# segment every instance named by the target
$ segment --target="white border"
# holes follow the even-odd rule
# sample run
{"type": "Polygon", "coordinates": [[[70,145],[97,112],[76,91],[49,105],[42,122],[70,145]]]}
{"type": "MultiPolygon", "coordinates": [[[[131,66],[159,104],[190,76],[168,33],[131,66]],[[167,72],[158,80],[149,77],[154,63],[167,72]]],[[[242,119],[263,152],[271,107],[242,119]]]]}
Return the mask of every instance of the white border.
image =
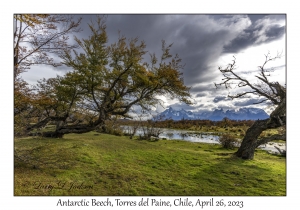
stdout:
{"type": "MultiPolygon", "coordinates": [[[[300,128],[297,117],[300,103],[298,99],[299,94],[297,85],[300,77],[299,72],[299,50],[295,47],[299,47],[299,18],[296,3],[270,0],[260,1],[256,0],[248,1],[243,1],[238,0],[230,1],[217,1],[213,0],[209,1],[163,1],[159,0],[145,1],[71,1],[52,0],[48,2],[35,0],[26,1],[16,0],[1,4],[1,21],[2,31],[0,36],[1,46],[1,64],[0,72],[1,84],[0,88],[2,100],[1,107],[1,115],[0,127],[2,132],[1,139],[0,168],[1,173],[0,186],[0,207],[8,207],[4,209],[12,209],[28,207],[33,210],[36,209],[54,209],[59,198],[77,200],[82,198],[89,199],[88,197],[13,197],[13,124],[13,75],[12,60],[13,56],[12,45],[12,13],[114,13],[112,14],[121,13],[192,13],[196,14],[217,13],[263,13],[267,14],[272,13],[287,13],[287,74],[288,108],[287,112],[288,124],[288,131],[287,193],[287,197],[220,197],[231,200],[243,200],[245,204],[244,209],[252,209],[260,207],[273,210],[287,208],[295,209],[299,208],[297,192],[298,192],[299,166],[297,157],[299,146],[299,140],[296,130],[300,128]]],[[[122,199],[135,200],[137,201],[142,197],[121,197],[122,199]]],[[[176,197],[162,197],[163,199],[172,201],[176,197]]],[[[199,197],[203,199],[208,199],[212,197],[199,197]]],[[[180,209],[191,209],[188,206],[180,209]]],[[[124,207],[116,208],[117,209],[124,209],[124,207]]],[[[208,209],[220,209],[218,208],[207,208],[208,209]]],[[[105,209],[104,207],[94,207],[105,209]]],[[[113,200],[118,197],[112,197],[113,200]]]]}

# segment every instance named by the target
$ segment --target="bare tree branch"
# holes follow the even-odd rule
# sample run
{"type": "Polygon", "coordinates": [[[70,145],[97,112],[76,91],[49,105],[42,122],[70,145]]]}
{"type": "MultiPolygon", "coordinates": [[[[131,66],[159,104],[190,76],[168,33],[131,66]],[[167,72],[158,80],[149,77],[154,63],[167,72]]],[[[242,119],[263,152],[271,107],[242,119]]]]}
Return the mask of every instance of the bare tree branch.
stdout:
{"type": "Polygon", "coordinates": [[[275,135],[274,135],[267,137],[262,138],[257,141],[256,146],[257,147],[261,145],[265,144],[271,141],[278,140],[286,140],[286,134],[277,134],[275,135]]]}

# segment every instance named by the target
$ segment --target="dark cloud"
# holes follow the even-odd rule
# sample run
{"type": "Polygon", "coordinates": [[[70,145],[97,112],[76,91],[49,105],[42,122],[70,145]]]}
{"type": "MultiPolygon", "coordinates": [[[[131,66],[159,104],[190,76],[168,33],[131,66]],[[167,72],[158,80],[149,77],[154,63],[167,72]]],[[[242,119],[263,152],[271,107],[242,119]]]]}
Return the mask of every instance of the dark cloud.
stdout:
{"type": "Polygon", "coordinates": [[[252,23],[254,23],[258,20],[262,19],[270,15],[264,14],[248,14],[247,16],[249,17],[252,23]]]}
{"type": "Polygon", "coordinates": [[[200,98],[208,95],[206,94],[208,93],[202,92],[200,93],[199,93],[194,97],[199,98],[200,98]]]}
{"type": "Polygon", "coordinates": [[[256,103],[258,103],[262,101],[262,99],[248,98],[250,99],[246,98],[248,99],[241,99],[237,101],[236,100],[233,104],[236,106],[247,106],[252,105],[256,103]]]}
{"type": "Polygon", "coordinates": [[[198,106],[197,107],[195,106],[191,106],[184,103],[177,103],[173,104],[167,107],[167,108],[171,107],[176,110],[180,110],[183,109],[187,111],[191,111],[196,110],[198,106]]]}
{"type": "Polygon", "coordinates": [[[207,91],[212,91],[216,89],[216,88],[213,83],[209,84],[194,84],[196,85],[192,87],[190,91],[191,93],[195,93],[199,94],[207,91]]]}
{"type": "MultiPolygon", "coordinates": [[[[146,42],[147,50],[152,53],[156,53],[159,57],[161,53],[161,40],[165,39],[168,44],[174,43],[170,52],[174,54],[178,53],[185,65],[183,72],[186,85],[191,86],[197,83],[210,80],[212,76],[211,74],[207,74],[210,64],[219,57],[222,52],[224,43],[232,36],[230,30],[224,26],[222,27],[210,17],[205,15],[107,15],[106,18],[107,31],[110,43],[117,41],[119,35],[118,33],[120,30],[120,33],[128,38],[133,38],[138,37],[146,42]]],[[[89,36],[90,31],[87,25],[91,20],[97,17],[94,15],[83,15],[82,27],[83,31],[79,34],[78,38],[85,38],[89,36]]],[[[144,56],[148,59],[149,59],[149,56],[144,56]]]]}
{"type": "Polygon", "coordinates": [[[215,103],[217,103],[221,101],[227,101],[231,100],[231,99],[225,96],[218,96],[214,98],[213,101],[215,103]]]}
{"type": "Polygon", "coordinates": [[[263,43],[268,43],[280,39],[285,33],[286,27],[280,25],[275,22],[281,20],[285,20],[285,15],[248,15],[252,21],[252,25],[246,29],[241,33],[233,40],[228,44],[224,46],[224,52],[229,53],[236,53],[242,50],[251,46],[259,45],[263,43]]]}
{"type": "Polygon", "coordinates": [[[268,37],[268,41],[272,41],[277,39],[281,37],[285,34],[285,26],[275,25],[274,27],[270,28],[266,31],[266,36],[268,37]]]}
{"type": "Polygon", "coordinates": [[[240,35],[230,42],[230,44],[224,46],[224,48],[223,52],[230,53],[236,53],[243,49],[244,49],[254,44],[255,40],[256,40],[253,34],[254,33],[253,30],[244,30],[240,35]]]}
{"type": "MultiPolygon", "coordinates": [[[[230,52],[235,53],[252,46],[270,42],[281,38],[285,33],[285,26],[279,25],[279,21],[285,21],[286,15],[249,14],[235,15],[143,15],[139,14],[131,15],[121,15],[105,15],[106,21],[109,43],[116,42],[119,36],[118,32],[128,38],[133,38],[137,37],[146,42],[148,52],[155,53],[159,58],[161,51],[161,40],[164,39],[169,44],[173,43],[171,50],[172,54],[178,53],[185,65],[183,71],[184,83],[192,89],[189,91],[197,97],[204,97],[214,94],[218,91],[219,96],[221,90],[216,90],[213,83],[220,74],[217,69],[218,64],[217,61],[224,53],[230,52]]],[[[78,38],[88,38],[90,31],[87,24],[96,19],[96,15],[83,15],[82,26],[83,31],[79,34],[77,34],[78,38]]],[[[222,100],[226,100],[225,97],[210,97],[216,104],[222,100]]],[[[68,71],[67,67],[59,67],[58,71],[68,71]]],[[[242,106],[243,102],[237,102],[237,106],[242,106]]],[[[145,55],[145,60],[149,59],[149,55],[145,55]]]]}
{"type": "Polygon", "coordinates": [[[229,104],[222,104],[218,105],[217,109],[223,109],[224,111],[234,109],[234,107],[229,104]]]}
{"type": "MultiPolygon", "coordinates": [[[[183,58],[183,62],[186,63],[186,71],[192,76],[187,76],[191,80],[196,77],[201,79],[201,75],[209,70],[210,63],[216,59],[224,51],[235,52],[244,48],[248,47],[258,39],[259,35],[255,35],[255,32],[262,30],[267,24],[266,20],[272,20],[264,34],[269,38],[265,41],[271,41],[279,38],[285,33],[285,26],[280,26],[274,21],[285,20],[285,15],[268,15],[264,14],[236,15],[160,15],[147,14],[121,15],[108,14],[110,15],[99,15],[105,17],[109,39],[110,43],[117,41],[119,35],[119,31],[128,38],[133,38],[138,37],[142,40],[146,40],[147,48],[150,52],[159,52],[161,48],[161,40],[164,39],[169,43],[174,43],[172,50],[173,53],[177,52],[183,58]]],[[[91,22],[91,20],[95,21],[97,15],[75,15],[75,17],[83,16],[81,27],[83,30],[78,34],[74,34],[79,38],[86,38],[90,35],[90,30],[88,26],[91,22]]],[[[195,83],[188,80],[187,83],[195,83]]]]}
{"type": "MultiPolygon", "coordinates": [[[[266,30],[264,35],[266,36],[265,40],[263,41],[259,41],[259,37],[255,35],[255,31],[251,30],[252,29],[246,30],[229,44],[224,46],[224,52],[229,53],[236,53],[248,47],[270,42],[274,41],[282,37],[285,33],[285,26],[280,26],[276,25],[276,26],[270,28],[266,30]]],[[[260,28],[257,30],[261,30],[261,26],[260,28]]]]}
{"type": "MultiPolygon", "coordinates": [[[[164,39],[168,43],[173,43],[171,53],[178,53],[185,65],[183,72],[184,74],[184,81],[187,86],[193,86],[200,83],[210,81],[216,76],[217,70],[212,64],[225,52],[237,52],[252,45],[258,40],[260,36],[257,32],[263,30],[266,24],[263,20],[267,18],[278,20],[285,17],[284,15],[271,16],[262,14],[254,15],[150,15],[143,15],[139,14],[131,15],[121,15],[105,15],[108,35],[110,43],[116,42],[120,33],[128,38],[133,38],[138,37],[146,42],[147,50],[152,53],[156,53],[159,56],[161,52],[161,40],[164,39]]],[[[262,34],[267,36],[266,42],[280,38],[285,33],[285,27],[281,27],[277,24],[273,24],[262,34]]],[[[80,38],[86,38],[91,33],[87,24],[96,19],[96,15],[83,15],[82,26],[83,31],[77,36],[80,38]]],[[[150,59],[149,55],[144,58],[150,59]]]]}

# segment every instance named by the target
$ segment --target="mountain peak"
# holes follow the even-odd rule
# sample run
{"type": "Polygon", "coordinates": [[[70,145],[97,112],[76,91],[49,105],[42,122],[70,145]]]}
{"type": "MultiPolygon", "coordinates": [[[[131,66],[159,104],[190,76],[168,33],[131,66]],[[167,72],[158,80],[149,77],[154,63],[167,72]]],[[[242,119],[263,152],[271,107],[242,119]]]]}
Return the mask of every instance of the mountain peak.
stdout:
{"type": "Polygon", "coordinates": [[[191,120],[198,119],[203,119],[215,121],[219,121],[226,117],[226,118],[234,120],[250,120],[265,119],[269,118],[269,116],[264,110],[257,108],[241,108],[238,110],[234,110],[234,109],[224,112],[223,108],[217,109],[213,111],[196,112],[188,111],[182,108],[180,111],[174,110],[170,105],[170,107],[161,113],[157,115],[154,119],[159,119],[163,120],[168,119],[178,120],[187,119],[191,120]]]}

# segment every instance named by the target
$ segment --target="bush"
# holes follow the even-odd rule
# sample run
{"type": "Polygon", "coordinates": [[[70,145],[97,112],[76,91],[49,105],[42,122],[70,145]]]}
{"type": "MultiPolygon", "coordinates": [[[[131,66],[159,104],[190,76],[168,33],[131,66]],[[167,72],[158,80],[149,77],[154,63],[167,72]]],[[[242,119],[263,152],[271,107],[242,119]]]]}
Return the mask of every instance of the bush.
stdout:
{"type": "Polygon", "coordinates": [[[222,148],[231,149],[232,149],[237,146],[238,142],[238,140],[234,137],[228,134],[222,134],[224,135],[220,136],[219,140],[220,144],[224,147],[222,148]]]}
{"type": "MultiPolygon", "coordinates": [[[[105,133],[114,135],[119,136],[123,136],[124,134],[124,132],[121,126],[120,125],[115,123],[115,121],[106,121],[105,126],[105,133]]],[[[99,132],[103,132],[100,128],[98,131],[99,132]]]]}

